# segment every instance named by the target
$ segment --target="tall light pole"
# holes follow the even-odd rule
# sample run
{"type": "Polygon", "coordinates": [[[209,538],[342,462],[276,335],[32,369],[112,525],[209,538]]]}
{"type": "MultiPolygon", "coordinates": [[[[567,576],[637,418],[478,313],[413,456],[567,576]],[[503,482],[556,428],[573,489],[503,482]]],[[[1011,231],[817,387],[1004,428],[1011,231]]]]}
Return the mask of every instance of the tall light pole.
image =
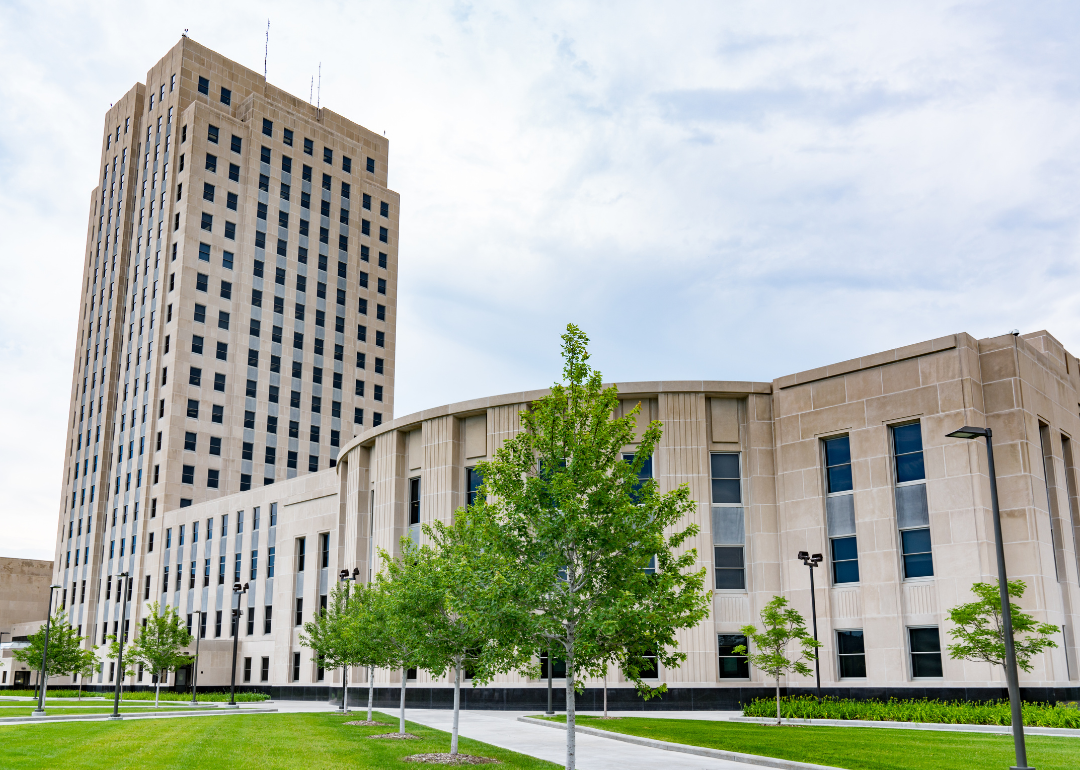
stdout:
{"type": "Polygon", "coordinates": [[[121,719],[119,712],[119,704],[123,674],[123,647],[126,635],[126,616],[128,600],[128,592],[130,588],[131,580],[129,573],[123,572],[118,575],[118,588],[120,592],[120,599],[122,606],[122,616],[118,632],[118,657],[116,681],[114,689],[114,712],[108,719],[121,719]]]}
{"type": "Polygon", "coordinates": [[[196,695],[197,691],[198,658],[199,650],[199,642],[201,637],[202,621],[204,613],[203,609],[196,612],[197,617],[195,629],[196,643],[195,657],[193,662],[192,683],[192,706],[197,705],[196,695]]]}
{"type": "Polygon", "coordinates": [[[33,712],[33,716],[44,716],[46,712],[44,707],[46,686],[46,667],[48,648],[48,643],[51,619],[51,609],[54,590],[61,588],[61,585],[50,585],[47,616],[45,628],[44,645],[41,668],[39,692],[39,700],[37,708],[33,712]]]}
{"type": "MultiPolygon", "coordinates": [[[[818,636],[816,612],[816,594],[814,576],[814,570],[819,566],[823,559],[822,554],[818,553],[811,555],[804,551],[800,551],[797,557],[810,569],[810,583],[812,610],[812,624],[814,641],[818,641],[818,636]]],[[[819,702],[821,700],[820,655],[815,649],[816,696],[819,702]]]]}
{"type": "MultiPolygon", "coordinates": [[[[347,665],[343,662],[342,669],[342,679],[343,689],[341,710],[343,714],[347,714],[347,665]]],[[[355,581],[359,573],[358,569],[354,570],[354,573],[351,578],[348,569],[342,569],[339,574],[339,581],[343,583],[351,580],[355,581]]],[[[346,596],[346,604],[347,606],[348,596],[346,596]]]]}
{"type": "Polygon", "coordinates": [[[249,583],[244,583],[242,587],[240,583],[235,583],[233,587],[233,593],[236,598],[236,607],[232,610],[233,618],[233,632],[234,638],[230,696],[230,700],[226,707],[231,708],[239,708],[235,701],[235,680],[238,646],[239,628],[241,615],[240,598],[249,589],[249,583]]]}
{"type": "Polygon", "coordinates": [[[1032,770],[1027,762],[1021,703],[1011,615],[1011,603],[1009,599],[1005,558],[999,508],[991,429],[965,426],[951,433],[946,437],[966,439],[985,438],[987,452],[990,492],[994,530],[1002,624],[1006,658],[1005,667],[1011,710],[1011,720],[1016,762],[1015,770],[1032,770]]]}
{"type": "Polygon", "coordinates": [[[553,716],[555,712],[553,708],[553,691],[552,684],[553,672],[552,646],[549,640],[547,656],[548,681],[547,684],[547,698],[548,702],[546,716],[553,716]]]}

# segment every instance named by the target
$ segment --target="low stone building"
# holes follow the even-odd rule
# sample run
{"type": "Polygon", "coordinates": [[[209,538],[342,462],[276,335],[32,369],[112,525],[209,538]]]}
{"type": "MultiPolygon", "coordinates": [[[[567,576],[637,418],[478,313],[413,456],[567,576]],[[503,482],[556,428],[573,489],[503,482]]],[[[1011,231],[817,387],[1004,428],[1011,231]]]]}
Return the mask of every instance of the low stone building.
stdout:
{"type": "Polygon", "coordinates": [[[14,685],[25,686],[32,678],[28,667],[15,661],[12,656],[14,650],[25,645],[25,637],[34,631],[47,614],[49,586],[52,574],[53,562],[49,561],[18,558],[0,558],[0,686],[14,685]]]}
{"type": "MultiPolygon", "coordinates": [[[[661,492],[687,483],[697,504],[691,519],[701,531],[690,543],[707,572],[713,601],[708,619],[678,637],[685,665],[656,672],[670,692],[645,708],[723,708],[762,694],[771,683],[732,651],[771,596],[784,594],[810,619],[809,571],[797,557],[800,550],[825,555],[816,577],[821,681],[829,694],[864,696],[1000,697],[1005,686],[1001,671],[948,658],[948,608],[969,600],[971,583],[996,579],[985,446],[945,436],[965,424],[993,428],[1009,577],[1028,583],[1022,607],[1060,630],[1057,647],[1036,657],[1034,672],[1020,674],[1027,699],[1080,698],[1075,630],[1080,612],[1080,518],[1073,440],[1080,434],[1078,361],[1047,332],[979,340],[961,333],[763,382],[699,381],[618,383],[623,413],[640,402],[639,432],[651,418],[663,423],[663,437],[651,464],[661,492]]],[[[478,483],[472,469],[521,429],[520,412],[546,390],[474,399],[401,417],[360,434],[341,449],[335,468],[169,512],[148,521],[145,572],[134,576],[133,602],[161,601],[176,606],[202,636],[199,686],[226,686],[232,659],[229,619],[235,581],[249,585],[240,603],[238,685],[268,688],[278,697],[332,697],[341,672],[321,670],[299,641],[300,625],[318,611],[339,571],[357,569],[370,580],[377,547],[394,553],[401,537],[434,520],[449,521],[478,483]]],[[[546,683],[512,675],[464,694],[470,707],[537,707],[546,701],[546,683]]],[[[421,671],[410,685],[414,705],[446,704],[450,685],[421,671]]],[[[612,704],[629,708],[643,702],[618,675],[609,680],[612,704]]],[[[376,670],[380,697],[392,698],[400,673],[376,670]]],[[[591,682],[579,705],[594,706],[600,682],[591,682]]],[[[100,596],[114,603],[118,592],[108,575],[100,596]]],[[[790,688],[811,688],[814,678],[789,677],[790,688]]],[[[117,623],[88,630],[98,643],[117,623]]],[[[355,670],[349,683],[365,684],[364,671],[355,670]]]]}

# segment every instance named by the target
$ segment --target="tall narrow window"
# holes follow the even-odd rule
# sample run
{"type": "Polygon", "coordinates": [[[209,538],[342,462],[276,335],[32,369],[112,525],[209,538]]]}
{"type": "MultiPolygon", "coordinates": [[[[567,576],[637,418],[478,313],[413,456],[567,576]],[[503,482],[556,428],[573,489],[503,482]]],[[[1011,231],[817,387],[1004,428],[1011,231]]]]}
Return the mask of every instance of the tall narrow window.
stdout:
{"type": "Polygon", "coordinates": [[[296,598],[295,603],[295,626],[303,626],[303,598],[296,598]]]}
{"type": "MultiPolygon", "coordinates": [[[[645,483],[653,478],[653,474],[652,457],[651,456],[644,461],[638,473],[638,479],[634,486],[632,493],[635,503],[640,499],[641,491],[645,483]]],[[[642,569],[647,574],[655,574],[656,570],[656,561],[655,556],[652,556],[647,564],[642,569]]],[[[628,463],[633,464],[635,460],[635,454],[623,454],[623,460],[628,463]]],[[[656,673],[652,674],[655,678],[656,673]]]]}
{"type": "Polygon", "coordinates": [[[836,634],[837,644],[838,668],[840,678],[866,678],[864,639],[862,630],[837,630],[836,634]]]}
{"type": "Polygon", "coordinates": [[[1048,515],[1054,560],[1055,572],[1059,581],[1064,579],[1058,556],[1058,551],[1061,544],[1058,531],[1057,521],[1059,521],[1056,488],[1056,475],[1054,465],[1054,459],[1049,426],[1044,423],[1040,422],[1039,427],[1048,515]]]}
{"type": "Polygon", "coordinates": [[[321,533],[319,537],[320,539],[320,569],[326,569],[329,567],[330,551],[330,537],[329,533],[321,533]]]}
{"type": "Polygon", "coordinates": [[[913,678],[941,678],[943,674],[939,629],[935,627],[922,627],[908,628],[909,640],[909,650],[911,665],[911,673],[913,678]]]}
{"type": "Polygon", "coordinates": [[[409,478],[409,523],[408,532],[409,536],[415,544],[419,542],[420,526],[421,479],[419,477],[409,478]]]}
{"type": "Polygon", "coordinates": [[[1074,461],[1070,438],[1063,434],[1061,436],[1063,459],[1065,469],[1066,485],[1074,536],[1074,553],[1077,563],[1077,572],[1080,576],[1080,501],[1078,501],[1078,488],[1074,461]]]}
{"type": "Polygon", "coordinates": [[[743,654],[738,654],[733,651],[738,646],[747,647],[748,641],[746,635],[734,634],[719,634],[718,639],[719,661],[719,678],[738,679],[749,679],[749,665],[747,656],[743,654]]]}
{"type": "Polygon", "coordinates": [[[305,566],[306,538],[297,538],[297,572],[304,572],[305,566]]]}
{"type": "Polygon", "coordinates": [[[827,532],[829,538],[833,580],[834,584],[859,582],[858,552],[855,531],[853,487],[849,436],[824,440],[826,472],[826,498],[827,532]]]}
{"type": "Polygon", "coordinates": [[[740,457],[738,453],[712,453],[710,458],[712,499],[712,532],[713,536],[715,584],[715,589],[745,590],[745,525],[741,491],[740,457]]]}
{"type": "Polygon", "coordinates": [[[934,576],[925,479],[925,471],[920,422],[892,427],[895,476],[895,498],[904,574],[905,579],[934,576]]]}
{"type": "Polygon", "coordinates": [[[466,468],[466,505],[471,507],[475,501],[479,490],[482,485],[483,481],[481,473],[476,467],[466,468]]]}

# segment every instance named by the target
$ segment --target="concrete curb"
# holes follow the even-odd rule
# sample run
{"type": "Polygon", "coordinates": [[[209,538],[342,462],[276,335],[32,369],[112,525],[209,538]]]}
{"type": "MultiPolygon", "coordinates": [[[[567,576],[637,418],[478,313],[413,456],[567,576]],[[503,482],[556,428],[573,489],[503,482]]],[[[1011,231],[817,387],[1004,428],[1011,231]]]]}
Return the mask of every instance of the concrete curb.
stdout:
{"type": "MultiPolygon", "coordinates": [[[[985,733],[994,734],[1011,734],[1011,726],[930,723],[860,720],[809,719],[784,718],[781,723],[788,725],[818,726],[862,727],[894,729],[985,733]]],[[[1024,727],[1024,735],[1033,735],[1067,737],[1080,737],[1080,729],[1035,727],[1024,727]]],[[[731,717],[726,721],[758,724],[775,723],[775,719],[759,717],[746,717],[731,717]]]]}
{"type": "MultiPolygon", "coordinates": [[[[120,714],[123,720],[158,718],[164,718],[178,716],[199,716],[212,715],[217,716],[259,713],[277,713],[278,709],[238,709],[234,710],[216,709],[185,710],[127,713],[120,714]]],[[[52,722],[81,721],[104,721],[110,718],[111,714],[71,714],[36,717],[32,716],[22,717],[0,717],[0,725],[36,724],[52,722]]]]}
{"type": "MultiPolygon", "coordinates": [[[[743,763],[753,765],[774,768],[781,770],[838,770],[832,767],[769,757],[668,742],[617,733],[589,727],[575,726],[575,732],[663,750],[743,763]]],[[[516,719],[520,722],[565,730],[565,725],[524,716],[516,719]]]]}

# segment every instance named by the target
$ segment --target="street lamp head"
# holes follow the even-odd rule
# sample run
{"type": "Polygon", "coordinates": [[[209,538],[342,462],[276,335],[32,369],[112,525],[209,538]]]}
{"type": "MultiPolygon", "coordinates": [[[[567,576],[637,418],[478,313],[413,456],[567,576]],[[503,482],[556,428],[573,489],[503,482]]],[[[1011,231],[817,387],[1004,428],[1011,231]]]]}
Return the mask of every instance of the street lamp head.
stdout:
{"type": "Polygon", "coordinates": [[[62,588],[62,586],[58,584],[52,584],[54,585],[50,585],[50,589],[53,590],[62,588]]]}
{"type": "Polygon", "coordinates": [[[353,571],[352,572],[352,579],[355,580],[361,575],[360,571],[358,567],[354,567],[353,571]]]}
{"type": "Polygon", "coordinates": [[[342,569],[339,574],[339,578],[340,580],[344,580],[348,579],[349,573],[347,569],[342,569]]]}
{"type": "Polygon", "coordinates": [[[823,556],[819,553],[812,555],[810,561],[816,565],[823,561],[823,556]]]}
{"type": "Polygon", "coordinates": [[[985,428],[965,426],[960,429],[954,431],[946,435],[946,437],[965,439],[971,439],[990,436],[990,430],[985,428]]]}
{"type": "Polygon", "coordinates": [[[800,551],[797,556],[798,559],[805,561],[809,560],[809,553],[806,551],[800,551]]]}
{"type": "Polygon", "coordinates": [[[245,582],[243,586],[243,591],[246,592],[249,588],[249,582],[245,582]]]}
{"type": "Polygon", "coordinates": [[[236,592],[240,592],[241,590],[241,585],[239,582],[235,582],[233,587],[233,591],[236,592]]]}

